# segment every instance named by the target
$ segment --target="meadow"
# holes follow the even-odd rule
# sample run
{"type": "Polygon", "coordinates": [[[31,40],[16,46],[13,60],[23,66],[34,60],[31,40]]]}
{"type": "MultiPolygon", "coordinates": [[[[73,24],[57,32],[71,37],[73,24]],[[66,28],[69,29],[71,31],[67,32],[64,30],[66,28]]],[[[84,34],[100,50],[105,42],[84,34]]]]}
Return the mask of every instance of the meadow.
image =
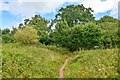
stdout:
{"type": "Polygon", "coordinates": [[[67,64],[64,71],[64,78],[116,78],[118,75],[117,71],[118,65],[118,48],[101,50],[100,49],[96,50],[82,50],[67,54],[67,50],[60,48],[55,48],[54,46],[50,46],[46,47],[41,45],[30,45],[26,46],[22,45],[15,43],[17,44],[3,44],[2,49],[2,77],[5,78],[58,78],[59,74],[59,70],[60,68],[63,64],[66,58],[70,57],[70,59],[67,64]],[[66,54],[62,54],[65,52],[66,54]]]}
{"type": "Polygon", "coordinates": [[[95,50],[85,50],[79,51],[77,56],[71,59],[67,66],[66,65],[65,72],[65,77],[70,78],[116,78],[118,75],[118,50],[116,47],[115,49],[111,49],[99,50],[101,49],[95,50]]]}
{"type": "Polygon", "coordinates": [[[53,19],[49,20],[45,17],[44,17],[39,14],[35,14],[33,15],[29,18],[26,17],[18,26],[12,26],[11,29],[8,27],[1,30],[0,28],[0,44],[2,43],[2,49],[0,45],[0,48],[3,54],[0,57],[2,57],[1,61],[2,65],[0,68],[2,68],[2,78],[118,78],[120,79],[119,56],[119,51],[118,49],[120,41],[119,37],[120,33],[118,31],[120,28],[118,27],[118,23],[120,23],[120,20],[109,15],[104,15],[97,19],[95,18],[98,18],[93,15],[94,10],[91,9],[93,8],[87,8],[82,4],[69,4],[71,5],[66,5],[66,7],[62,7],[58,10],[57,11],[53,19]]]}
{"type": "Polygon", "coordinates": [[[23,78],[27,77],[32,78],[53,78],[58,77],[59,69],[67,56],[68,55],[64,55],[58,52],[54,51],[44,48],[42,48],[38,46],[21,46],[18,44],[5,44],[4,46],[3,44],[2,51],[2,73],[3,71],[2,77],[5,78],[23,78]]]}

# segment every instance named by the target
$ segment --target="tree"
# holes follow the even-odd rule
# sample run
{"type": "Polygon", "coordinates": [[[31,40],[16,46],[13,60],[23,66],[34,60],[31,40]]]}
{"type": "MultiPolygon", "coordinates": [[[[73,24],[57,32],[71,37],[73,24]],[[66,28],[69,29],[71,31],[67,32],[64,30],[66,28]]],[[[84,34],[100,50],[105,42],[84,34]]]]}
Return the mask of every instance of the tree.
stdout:
{"type": "Polygon", "coordinates": [[[13,26],[11,32],[11,36],[13,36],[16,32],[18,29],[22,29],[23,28],[18,28],[17,30],[17,28],[13,26]]]}
{"type": "Polygon", "coordinates": [[[14,36],[16,42],[18,42],[22,44],[32,44],[37,43],[38,39],[37,41],[38,35],[37,37],[37,32],[33,27],[30,26],[26,27],[27,28],[17,30],[17,31],[14,36]]]}
{"type": "Polygon", "coordinates": [[[47,31],[47,25],[48,21],[44,18],[39,15],[36,15],[34,16],[30,19],[26,19],[24,20],[24,24],[22,23],[19,24],[19,28],[22,28],[26,26],[31,26],[37,30],[38,31],[38,35],[39,35],[43,32],[47,31]]]}
{"type": "Polygon", "coordinates": [[[24,21],[24,25],[28,26],[30,21],[29,19],[25,19],[24,21]]]}
{"type": "Polygon", "coordinates": [[[12,39],[10,35],[10,29],[6,28],[7,29],[3,29],[2,32],[2,42],[4,43],[8,43],[12,42],[12,39]]]}
{"type": "Polygon", "coordinates": [[[5,35],[10,33],[10,29],[6,28],[7,29],[2,30],[2,35],[5,35]]]}
{"type": "Polygon", "coordinates": [[[111,48],[117,46],[119,41],[118,30],[118,21],[120,21],[110,16],[102,16],[104,17],[100,18],[101,19],[97,21],[97,24],[101,27],[103,34],[103,42],[102,40],[104,48],[111,48]]]}
{"type": "Polygon", "coordinates": [[[63,40],[61,39],[65,37],[62,37],[67,33],[64,33],[64,30],[68,29],[69,27],[65,19],[64,21],[60,20],[62,21],[58,21],[58,22],[55,26],[55,30],[54,31],[49,34],[51,35],[49,35],[52,42],[54,42],[55,45],[59,45],[59,43],[63,40]]]}
{"type": "Polygon", "coordinates": [[[41,36],[42,36],[39,40],[40,43],[47,45],[53,45],[54,43],[53,37],[51,37],[51,34],[46,33],[42,33],[41,36]]]}
{"type": "Polygon", "coordinates": [[[58,37],[62,36],[64,29],[70,28],[68,26],[68,25],[65,20],[63,21],[59,21],[55,26],[56,29],[52,32],[48,33],[45,32],[40,35],[42,36],[39,41],[44,44],[47,45],[51,45],[52,44],[56,45],[59,41],[59,38],[58,37]]]}
{"type": "Polygon", "coordinates": [[[47,25],[48,21],[44,18],[39,15],[36,15],[33,17],[32,18],[29,22],[28,24],[29,26],[33,26],[37,31],[46,31],[47,29],[47,25]]]}
{"type": "Polygon", "coordinates": [[[97,21],[101,23],[104,22],[114,22],[118,21],[118,20],[110,16],[102,16],[104,17],[100,18],[101,19],[97,21]]]}
{"type": "Polygon", "coordinates": [[[86,49],[93,49],[95,45],[96,46],[99,46],[99,48],[102,44],[102,35],[103,37],[102,31],[99,25],[97,25],[91,22],[87,23],[83,26],[83,28],[81,32],[81,42],[79,43],[82,43],[80,47],[86,49]]]}
{"type": "Polygon", "coordinates": [[[54,32],[54,36],[56,37],[55,40],[56,43],[60,45],[59,46],[67,48],[71,51],[75,51],[81,49],[79,48],[86,49],[93,49],[95,45],[96,46],[101,46],[102,36],[102,32],[100,26],[97,25],[91,22],[92,23],[88,22],[90,23],[86,23],[85,25],[80,24],[82,25],[78,24],[80,25],[75,25],[74,27],[65,29],[64,30],[63,29],[61,33],[57,32],[54,32]]]}
{"type": "Polygon", "coordinates": [[[60,33],[65,29],[69,28],[67,21],[65,19],[63,20],[58,21],[56,25],[55,26],[55,31],[59,32],[60,33]]]}
{"type": "Polygon", "coordinates": [[[20,29],[24,28],[24,27],[23,23],[20,23],[18,27],[20,29]]]}
{"type": "Polygon", "coordinates": [[[64,8],[61,8],[58,13],[57,15],[56,13],[56,17],[55,21],[64,20],[65,18],[66,22],[67,20],[68,26],[72,27],[76,24],[80,24],[90,21],[94,20],[94,18],[93,14],[90,13],[94,11],[90,8],[85,8],[82,4],[80,5],[70,5],[64,8]]]}
{"type": "Polygon", "coordinates": [[[84,25],[77,25],[73,28],[71,30],[71,35],[70,40],[68,44],[72,44],[68,46],[70,50],[74,51],[75,50],[79,50],[79,48],[86,49],[93,49],[95,45],[96,46],[101,46],[102,37],[102,33],[100,27],[93,23],[89,23],[91,22],[87,23],[84,25]]]}
{"type": "Polygon", "coordinates": [[[49,43],[49,40],[44,40],[47,39],[48,39],[49,35],[48,34],[49,28],[47,26],[48,21],[44,18],[39,15],[36,15],[34,16],[30,19],[25,19],[24,21],[24,25],[23,24],[19,24],[19,29],[24,28],[25,28],[25,26],[31,26],[35,29],[37,30],[37,35],[40,37],[38,38],[40,42],[44,44],[44,43],[47,44],[49,43]]]}

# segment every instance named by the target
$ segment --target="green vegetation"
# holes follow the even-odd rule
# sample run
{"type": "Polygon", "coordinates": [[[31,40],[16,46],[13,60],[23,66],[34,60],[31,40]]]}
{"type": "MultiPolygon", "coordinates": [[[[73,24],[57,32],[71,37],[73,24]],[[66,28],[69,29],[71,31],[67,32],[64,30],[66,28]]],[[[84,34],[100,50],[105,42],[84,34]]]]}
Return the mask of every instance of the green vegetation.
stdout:
{"type": "Polygon", "coordinates": [[[11,30],[7,28],[7,29],[0,30],[2,34],[2,35],[0,35],[0,42],[1,40],[1,36],[2,36],[2,44],[3,42],[2,51],[2,77],[5,78],[58,78],[59,74],[59,70],[62,65],[66,59],[71,57],[71,58],[69,62],[65,68],[64,75],[65,78],[113,78],[120,77],[120,72],[116,70],[118,69],[116,68],[120,67],[117,62],[118,62],[118,51],[117,47],[120,42],[118,30],[119,29],[117,25],[120,20],[114,18],[110,16],[104,16],[98,20],[95,20],[95,18],[92,13],[94,11],[90,8],[86,8],[82,5],[69,5],[64,8],[61,8],[58,12],[53,20],[49,21],[39,15],[34,15],[36,16],[31,17],[31,19],[25,19],[24,22],[19,24],[18,28],[13,27],[13,29],[11,30]],[[55,29],[51,28],[55,27],[55,29]]]}
{"type": "Polygon", "coordinates": [[[58,11],[58,15],[57,13],[56,16],[54,17],[56,17],[55,21],[58,20],[56,21],[63,20],[65,19],[68,24],[69,27],[72,27],[77,24],[81,24],[85,23],[89,21],[93,21],[95,17],[94,17],[92,13],[94,11],[90,8],[85,8],[82,4],[80,5],[68,5],[67,7],[63,8],[62,8],[58,11]]]}
{"type": "MultiPolygon", "coordinates": [[[[2,48],[2,59],[3,57],[2,66],[2,77],[5,78],[29,78],[27,77],[32,78],[56,78],[58,77],[59,69],[64,61],[68,56],[69,55],[61,54],[60,52],[51,50],[46,47],[47,48],[40,46],[21,46],[18,44],[4,44],[2,48]]],[[[61,50],[62,52],[62,49],[61,50]]]]}
{"type": "Polygon", "coordinates": [[[116,78],[118,75],[118,58],[119,60],[118,55],[118,49],[109,49],[103,50],[97,49],[99,50],[81,50],[76,57],[72,58],[68,64],[65,69],[65,77],[68,78],[116,78]]]}
{"type": "Polygon", "coordinates": [[[64,8],[61,8],[56,15],[54,20],[51,21],[51,22],[47,20],[39,15],[34,15],[36,16],[31,17],[31,19],[26,19],[25,18],[24,23],[20,23],[18,28],[13,28],[13,30],[6,29],[2,30],[2,33],[3,43],[11,43],[15,41],[21,43],[25,44],[29,44],[34,43],[33,37],[35,39],[38,35],[38,37],[35,41],[41,43],[45,45],[55,45],[59,47],[68,48],[71,52],[81,49],[94,49],[95,46],[98,46],[99,49],[108,48],[113,48],[117,47],[119,42],[120,42],[118,34],[118,28],[117,24],[119,20],[114,18],[110,16],[104,16],[98,20],[93,19],[95,18],[92,13],[94,11],[90,8],[86,8],[82,5],[69,5],[64,8]],[[28,26],[32,26],[34,30],[30,30],[29,31],[28,26]],[[55,29],[52,29],[53,25],[55,26],[55,29]],[[47,26],[49,22],[49,24],[51,25],[47,26]],[[34,32],[31,32],[32,31],[34,32]]]}
{"type": "MultiPolygon", "coordinates": [[[[3,78],[43,78],[58,78],[59,70],[63,63],[67,57],[71,57],[67,54],[62,54],[62,52],[64,53],[68,50],[65,51],[65,49],[55,48],[51,46],[46,47],[41,45],[42,46],[37,45],[31,46],[20,46],[20,44],[4,44],[2,50],[3,55],[2,56],[3,58],[2,67],[3,65],[2,69],[3,75],[2,73],[3,78]]],[[[117,71],[118,67],[118,49],[107,49],[103,50],[97,49],[99,50],[82,50],[78,52],[74,52],[71,56],[74,56],[69,60],[69,62],[65,68],[65,78],[116,78],[118,75],[117,71]],[[77,56],[74,55],[78,54],[77,55],[77,56]]]]}
{"type": "Polygon", "coordinates": [[[17,30],[14,36],[15,40],[15,42],[19,42],[19,43],[27,45],[28,44],[33,44],[37,43],[38,39],[37,41],[38,35],[37,37],[37,32],[34,28],[33,30],[33,27],[29,27],[31,26],[27,27],[23,29],[17,30]]]}

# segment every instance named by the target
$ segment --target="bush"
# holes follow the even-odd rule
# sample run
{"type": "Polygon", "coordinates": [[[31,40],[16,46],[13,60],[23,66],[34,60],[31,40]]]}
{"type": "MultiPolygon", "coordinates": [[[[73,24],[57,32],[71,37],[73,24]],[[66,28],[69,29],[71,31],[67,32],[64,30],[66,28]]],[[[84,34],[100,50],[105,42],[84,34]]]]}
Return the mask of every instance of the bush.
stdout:
{"type": "Polygon", "coordinates": [[[37,37],[37,32],[34,28],[33,30],[33,27],[28,27],[30,26],[27,27],[23,29],[18,30],[15,34],[14,37],[16,42],[18,42],[22,44],[32,44],[37,43],[38,39],[37,41],[38,35],[37,37]]]}
{"type": "Polygon", "coordinates": [[[56,32],[57,35],[55,36],[57,36],[56,41],[60,46],[67,48],[71,51],[75,51],[81,49],[79,48],[88,49],[93,49],[95,45],[96,46],[100,46],[101,45],[102,37],[102,33],[100,27],[93,23],[88,23],[84,25],[77,25],[72,28],[70,28],[63,30],[64,31],[60,34],[56,32]]]}
{"type": "Polygon", "coordinates": [[[85,24],[81,32],[81,44],[82,42],[81,47],[83,47],[85,49],[93,49],[95,45],[96,46],[101,46],[102,42],[102,35],[103,37],[102,31],[100,27],[100,26],[97,25],[93,23],[89,23],[85,24]]]}
{"type": "Polygon", "coordinates": [[[105,16],[103,17],[99,20],[98,19],[97,24],[101,27],[103,34],[103,42],[102,40],[103,44],[103,48],[113,48],[118,46],[119,42],[119,37],[118,28],[119,30],[118,23],[120,21],[110,16],[105,16]]]}
{"type": "Polygon", "coordinates": [[[2,38],[2,43],[11,43],[13,40],[10,35],[3,35],[2,38]]]}
{"type": "Polygon", "coordinates": [[[1,41],[3,42],[1,43],[9,43],[13,41],[13,39],[11,35],[10,34],[10,29],[6,28],[7,29],[2,30],[0,34],[1,38],[2,37],[1,41]]]}
{"type": "Polygon", "coordinates": [[[40,38],[39,41],[41,43],[47,45],[52,45],[54,43],[52,39],[48,33],[44,32],[45,33],[42,33],[40,38]]]}

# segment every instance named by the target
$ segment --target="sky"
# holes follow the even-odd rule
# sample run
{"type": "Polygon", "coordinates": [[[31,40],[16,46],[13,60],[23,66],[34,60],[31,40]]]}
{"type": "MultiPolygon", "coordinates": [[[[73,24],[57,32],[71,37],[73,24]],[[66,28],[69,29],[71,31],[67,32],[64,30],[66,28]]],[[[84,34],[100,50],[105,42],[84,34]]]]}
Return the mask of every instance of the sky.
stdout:
{"type": "Polygon", "coordinates": [[[23,19],[29,18],[35,15],[36,14],[38,14],[49,20],[54,19],[54,18],[58,11],[61,7],[64,7],[71,4],[83,4],[86,8],[90,7],[95,11],[92,13],[96,18],[96,20],[99,19],[104,16],[107,15],[111,16],[115,18],[118,18],[118,3],[120,0],[58,0],[60,1],[56,0],[0,0],[0,28],[2,29],[7,28],[12,29],[12,26],[17,27],[18,27],[19,23],[21,23],[25,20],[23,19]]]}

